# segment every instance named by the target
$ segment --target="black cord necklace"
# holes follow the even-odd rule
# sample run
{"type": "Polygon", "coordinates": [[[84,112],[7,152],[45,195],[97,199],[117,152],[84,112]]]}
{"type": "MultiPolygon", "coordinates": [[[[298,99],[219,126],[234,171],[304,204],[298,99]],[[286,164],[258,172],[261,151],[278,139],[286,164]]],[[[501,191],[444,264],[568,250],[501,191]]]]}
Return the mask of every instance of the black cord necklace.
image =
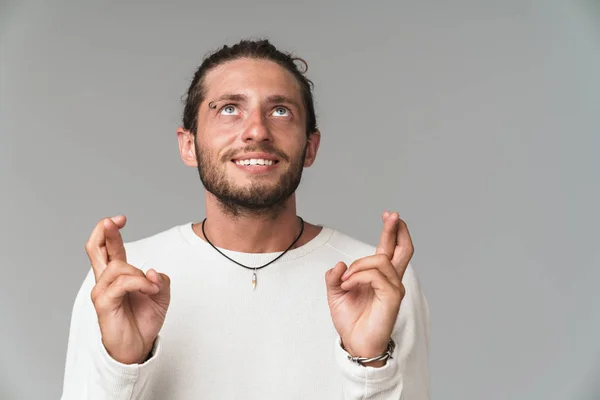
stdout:
{"type": "Polygon", "coordinates": [[[290,250],[297,242],[303,234],[304,228],[304,222],[302,218],[298,216],[301,223],[301,228],[300,232],[298,236],[287,249],[274,259],[267,263],[261,266],[257,267],[249,267],[234,260],[219,250],[208,238],[205,232],[205,223],[207,219],[206,217],[202,223],[202,231],[203,235],[206,240],[215,250],[226,258],[238,265],[247,269],[254,270],[252,280],[253,289],[255,289],[257,282],[257,278],[256,271],[265,267],[271,264],[280,258],[290,250]]]}

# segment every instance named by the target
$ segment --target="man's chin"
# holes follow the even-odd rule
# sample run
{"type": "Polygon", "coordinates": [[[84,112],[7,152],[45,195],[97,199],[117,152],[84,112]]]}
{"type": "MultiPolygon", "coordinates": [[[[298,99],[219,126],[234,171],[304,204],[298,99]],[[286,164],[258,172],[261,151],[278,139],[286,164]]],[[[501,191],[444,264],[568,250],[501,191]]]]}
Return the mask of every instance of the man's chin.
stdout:
{"type": "Polygon", "coordinates": [[[241,179],[233,179],[229,181],[229,187],[232,188],[235,193],[243,194],[252,193],[250,196],[260,195],[265,193],[277,191],[281,183],[279,179],[272,177],[249,176],[241,179]]]}
{"type": "Polygon", "coordinates": [[[247,173],[243,171],[238,170],[229,175],[230,181],[233,184],[237,186],[241,186],[245,187],[252,183],[259,182],[272,182],[275,186],[280,180],[280,175],[274,172],[264,173],[247,173]]]}

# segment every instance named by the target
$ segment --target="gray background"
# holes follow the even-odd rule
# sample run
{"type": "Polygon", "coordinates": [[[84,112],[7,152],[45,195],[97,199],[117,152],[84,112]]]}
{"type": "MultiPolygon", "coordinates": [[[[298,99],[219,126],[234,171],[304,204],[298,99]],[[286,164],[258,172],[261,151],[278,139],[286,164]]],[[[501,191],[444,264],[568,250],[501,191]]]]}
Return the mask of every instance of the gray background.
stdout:
{"type": "Polygon", "coordinates": [[[122,213],[130,218],[123,237],[131,241],[204,216],[203,189],[195,171],[180,162],[175,135],[181,112],[181,98],[204,53],[244,37],[268,36],[283,49],[291,50],[308,61],[323,139],[317,163],[306,171],[299,193],[299,213],[310,221],[332,226],[374,245],[378,240],[382,209],[397,209],[409,225],[416,248],[414,260],[432,311],[432,392],[435,399],[600,399],[600,325],[598,283],[600,279],[599,177],[600,119],[600,4],[593,1],[552,1],[303,2],[225,1],[117,2],[7,2],[0,12],[0,219],[0,399],[44,399],[59,398],[72,302],[89,265],[83,247],[93,226],[102,217],[122,213]]]}

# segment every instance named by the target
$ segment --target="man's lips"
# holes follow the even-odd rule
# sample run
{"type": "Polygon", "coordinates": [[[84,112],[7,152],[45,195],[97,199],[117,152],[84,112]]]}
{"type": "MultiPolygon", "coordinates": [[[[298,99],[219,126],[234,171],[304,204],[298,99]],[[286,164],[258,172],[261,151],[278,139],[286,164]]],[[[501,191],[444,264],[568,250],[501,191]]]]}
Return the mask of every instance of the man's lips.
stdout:
{"type": "Polygon", "coordinates": [[[261,152],[252,152],[250,153],[244,153],[237,156],[232,159],[233,162],[239,161],[254,160],[264,160],[271,161],[275,163],[279,161],[278,157],[275,156],[269,153],[261,152]]]}
{"type": "Polygon", "coordinates": [[[264,152],[248,152],[237,156],[231,160],[236,166],[247,173],[264,173],[273,170],[279,164],[279,159],[272,154],[264,152]]]}
{"type": "Polygon", "coordinates": [[[234,166],[238,168],[246,173],[253,174],[260,174],[269,172],[279,167],[279,162],[270,160],[264,160],[265,164],[260,164],[254,158],[254,164],[247,160],[245,164],[240,161],[231,161],[234,165],[234,166]]]}

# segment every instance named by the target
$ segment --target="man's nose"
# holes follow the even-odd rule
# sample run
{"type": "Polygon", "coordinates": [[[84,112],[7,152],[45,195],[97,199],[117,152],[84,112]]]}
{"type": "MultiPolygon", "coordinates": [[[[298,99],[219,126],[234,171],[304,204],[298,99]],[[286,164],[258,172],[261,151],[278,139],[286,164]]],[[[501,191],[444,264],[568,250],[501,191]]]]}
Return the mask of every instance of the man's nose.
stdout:
{"type": "Polygon", "coordinates": [[[244,142],[251,141],[256,141],[258,142],[272,139],[271,134],[266,119],[261,112],[255,112],[249,116],[250,119],[247,127],[244,132],[242,139],[244,142]]]}

